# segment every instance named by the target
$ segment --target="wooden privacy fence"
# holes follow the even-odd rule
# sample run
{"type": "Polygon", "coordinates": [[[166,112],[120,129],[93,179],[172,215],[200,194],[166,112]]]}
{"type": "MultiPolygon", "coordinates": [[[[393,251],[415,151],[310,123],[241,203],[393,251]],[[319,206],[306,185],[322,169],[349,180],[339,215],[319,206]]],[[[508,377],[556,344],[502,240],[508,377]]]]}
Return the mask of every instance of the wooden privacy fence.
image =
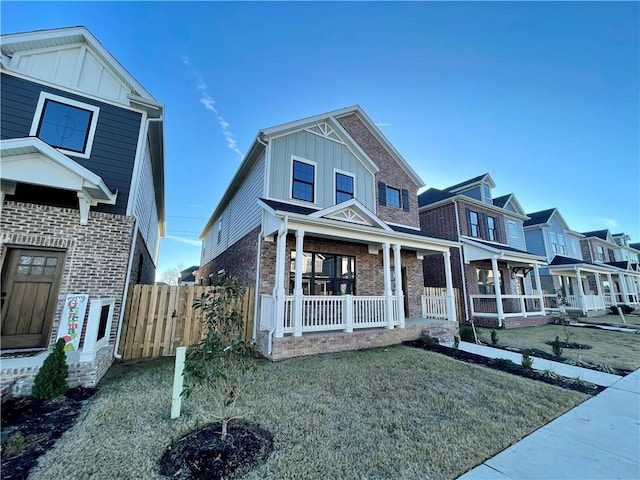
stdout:
{"type": "MultiPolygon", "coordinates": [[[[456,317],[458,322],[461,322],[464,317],[464,306],[460,290],[459,288],[454,288],[454,301],[456,309],[456,317]]],[[[424,287],[424,295],[431,296],[446,296],[446,288],[442,287],[424,287]]]]}
{"type": "MultiPolygon", "coordinates": [[[[142,285],[135,285],[128,293],[120,341],[118,351],[124,359],[143,358],[165,356],[174,356],[177,347],[195,345],[202,337],[204,333],[202,326],[203,315],[201,310],[194,310],[193,305],[194,300],[207,292],[215,294],[216,287],[201,287],[142,285]]],[[[254,288],[248,288],[245,294],[239,301],[243,315],[245,339],[251,339],[253,327],[254,305],[254,288]]]]}

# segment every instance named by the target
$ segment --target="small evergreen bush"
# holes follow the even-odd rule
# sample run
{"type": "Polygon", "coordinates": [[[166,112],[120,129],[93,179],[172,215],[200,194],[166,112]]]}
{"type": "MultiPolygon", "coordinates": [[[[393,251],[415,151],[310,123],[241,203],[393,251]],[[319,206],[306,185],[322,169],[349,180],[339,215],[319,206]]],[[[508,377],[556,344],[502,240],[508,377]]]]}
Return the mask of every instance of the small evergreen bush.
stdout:
{"type": "Polygon", "coordinates": [[[559,336],[556,336],[555,340],[552,344],[552,348],[553,354],[557,357],[561,357],[563,350],[562,344],[559,340],[559,336]]]}
{"type": "Polygon", "coordinates": [[[460,329],[460,340],[467,342],[475,343],[475,340],[473,330],[471,326],[461,326],[460,329]]]}
{"type": "Polygon", "coordinates": [[[36,375],[32,391],[32,396],[46,401],[64,395],[67,389],[68,366],[66,362],[66,354],[64,350],[65,340],[61,337],[57,342],[53,351],[47,357],[36,375]]]}
{"type": "Polygon", "coordinates": [[[454,336],[454,348],[457,349],[459,348],[460,338],[459,336],[454,336]]]}
{"type": "Polygon", "coordinates": [[[532,368],[533,360],[530,356],[528,351],[526,349],[522,354],[522,359],[521,363],[522,367],[526,369],[530,369],[532,368]]]}
{"type": "Polygon", "coordinates": [[[498,344],[499,337],[498,337],[497,333],[493,328],[490,333],[491,333],[491,341],[494,346],[498,344]]]}
{"type": "Polygon", "coordinates": [[[613,305],[609,307],[609,309],[611,313],[610,314],[618,315],[618,311],[617,308],[619,307],[624,315],[632,313],[635,309],[635,308],[625,304],[621,304],[623,305],[613,305]]]}

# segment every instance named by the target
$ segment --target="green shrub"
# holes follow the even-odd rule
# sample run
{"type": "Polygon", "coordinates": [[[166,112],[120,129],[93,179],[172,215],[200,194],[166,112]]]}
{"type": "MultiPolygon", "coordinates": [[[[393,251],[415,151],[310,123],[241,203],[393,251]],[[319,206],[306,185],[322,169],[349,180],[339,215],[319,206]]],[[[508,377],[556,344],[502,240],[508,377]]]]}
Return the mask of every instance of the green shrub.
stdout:
{"type": "Polygon", "coordinates": [[[53,351],[47,357],[44,361],[35,378],[32,393],[34,397],[44,400],[49,400],[62,395],[66,392],[67,388],[66,382],[68,375],[68,366],[66,362],[66,354],[64,350],[65,340],[60,337],[57,342],[53,351]]]}
{"type": "Polygon", "coordinates": [[[454,336],[454,348],[458,349],[459,348],[460,338],[459,336],[454,336]]]}
{"type": "Polygon", "coordinates": [[[241,298],[244,294],[246,288],[240,284],[236,277],[216,279],[217,287],[214,294],[206,293],[194,301],[193,308],[202,310],[205,335],[199,344],[189,347],[185,361],[184,372],[185,385],[183,393],[187,397],[197,386],[213,388],[214,394],[212,400],[220,414],[215,416],[220,420],[222,428],[221,435],[223,441],[226,437],[228,425],[232,419],[244,416],[239,402],[249,380],[246,376],[247,372],[256,368],[253,342],[245,340],[241,298]]]}
{"type": "Polygon", "coordinates": [[[460,329],[460,338],[462,341],[474,343],[475,339],[472,327],[470,326],[461,326],[460,329]]]}
{"type": "Polygon", "coordinates": [[[492,329],[490,333],[491,333],[491,341],[494,346],[498,344],[498,342],[499,338],[495,329],[492,329]]]}
{"type": "Polygon", "coordinates": [[[522,367],[526,369],[530,369],[532,368],[533,360],[530,356],[528,351],[526,349],[522,354],[522,359],[521,363],[522,367]]]}
{"type": "Polygon", "coordinates": [[[561,357],[563,352],[563,348],[558,336],[557,336],[552,344],[552,348],[553,354],[557,357],[561,357]]]}
{"type": "Polygon", "coordinates": [[[426,345],[436,345],[440,343],[436,340],[436,339],[425,333],[426,334],[422,334],[421,338],[422,342],[426,345]]]}
{"type": "Polygon", "coordinates": [[[8,458],[12,458],[17,456],[21,454],[25,449],[25,439],[22,433],[19,431],[8,437],[6,441],[2,445],[4,453],[8,458]]]}

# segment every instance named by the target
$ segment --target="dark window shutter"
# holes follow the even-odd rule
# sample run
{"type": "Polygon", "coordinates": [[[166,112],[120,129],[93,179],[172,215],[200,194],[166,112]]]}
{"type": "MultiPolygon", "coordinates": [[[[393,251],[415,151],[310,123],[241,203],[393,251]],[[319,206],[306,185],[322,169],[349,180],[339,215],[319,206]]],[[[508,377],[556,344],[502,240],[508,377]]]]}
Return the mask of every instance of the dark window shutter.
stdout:
{"type": "Polygon", "coordinates": [[[409,194],[408,190],[404,189],[403,188],[401,192],[402,196],[402,206],[404,211],[408,212],[410,211],[409,194]]]}
{"type": "MultiPolygon", "coordinates": [[[[467,221],[468,231],[467,229],[467,234],[468,236],[472,236],[472,231],[470,214],[471,212],[470,208],[466,207],[465,208],[467,221]]],[[[461,234],[462,234],[462,232],[458,232],[461,234]]]]}
{"type": "Polygon", "coordinates": [[[383,206],[386,206],[386,184],[383,182],[378,182],[378,192],[379,204],[383,206]]]}
{"type": "Polygon", "coordinates": [[[479,216],[479,234],[480,238],[487,240],[488,240],[487,214],[480,211],[479,216]]]}
{"type": "Polygon", "coordinates": [[[501,224],[504,219],[500,217],[494,217],[495,236],[495,240],[498,242],[503,243],[507,243],[503,240],[501,224]]]}

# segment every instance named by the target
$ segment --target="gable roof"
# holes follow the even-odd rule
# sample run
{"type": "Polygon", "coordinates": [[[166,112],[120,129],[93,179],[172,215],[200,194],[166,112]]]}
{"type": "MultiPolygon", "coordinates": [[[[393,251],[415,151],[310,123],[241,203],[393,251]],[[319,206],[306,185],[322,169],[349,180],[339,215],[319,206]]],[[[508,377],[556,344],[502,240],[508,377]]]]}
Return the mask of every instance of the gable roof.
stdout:
{"type": "Polygon", "coordinates": [[[418,206],[420,207],[434,203],[449,198],[455,197],[457,194],[445,190],[441,190],[434,188],[430,188],[423,192],[418,195],[418,206]]]}
{"type": "Polygon", "coordinates": [[[447,187],[444,190],[451,192],[456,192],[462,190],[466,188],[482,182],[482,181],[486,180],[493,189],[495,187],[495,183],[488,172],[483,174],[464,181],[460,183],[447,187]]]}
{"type": "Polygon", "coordinates": [[[367,163],[373,174],[377,173],[379,169],[353,138],[349,135],[336,119],[343,116],[355,114],[359,117],[376,138],[382,144],[401,167],[419,187],[424,186],[424,182],[397,151],[358,105],[331,111],[279,125],[261,129],[257,134],[249,149],[215,209],[202,231],[199,238],[204,238],[207,232],[212,226],[214,221],[224,210],[235,193],[243,183],[244,177],[258,160],[266,148],[266,145],[271,137],[279,136],[310,126],[316,125],[320,122],[326,121],[345,138],[356,151],[357,155],[367,163]]]}
{"type": "Polygon", "coordinates": [[[582,234],[586,237],[596,237],[606,241],[609,233],[608,229],[605,229],[601,230],[586,232],[582,232],[582,234]]]}
{"type": "Polygon", "coordinates": [[[629,243],[629,247],[630,247],[636,250],[640,251],[640,243],[629,243]]]}
{"type": "Polygon", "coordinates": [[[495,206],[497,206],[501,208],[505,208],[504,207],[510,198],[512,194],[508,194],[498,197],[496,197],[492,199],[494,207],[495,206]]]}
{"type": "Polygon", "coordinates": [[[530,218],[524,222],[524,226],[529,226],[534,225],[545,224],[549,222],[552,216],[556,209],[552,208],[546,210],[525,214],[530,217],[530,218]]]}

